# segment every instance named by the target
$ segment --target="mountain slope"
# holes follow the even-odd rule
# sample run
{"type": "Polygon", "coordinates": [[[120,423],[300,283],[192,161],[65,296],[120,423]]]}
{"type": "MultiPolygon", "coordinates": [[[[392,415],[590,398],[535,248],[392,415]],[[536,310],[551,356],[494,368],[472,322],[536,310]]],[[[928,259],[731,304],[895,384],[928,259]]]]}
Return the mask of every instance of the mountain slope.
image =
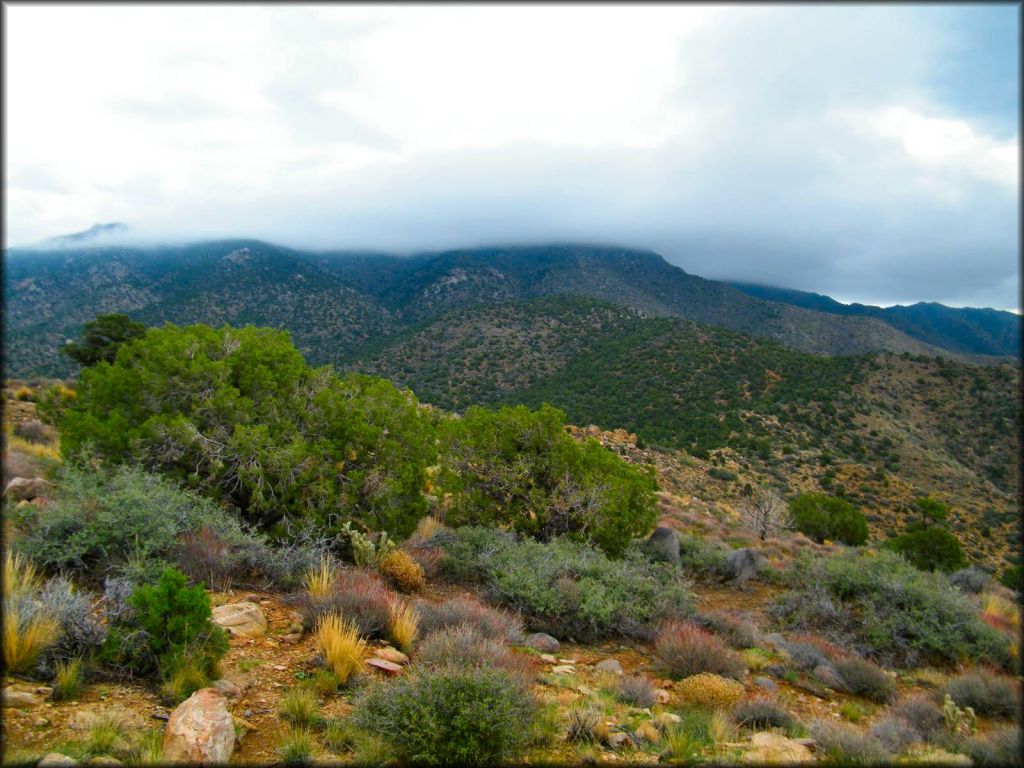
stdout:
{"type": "Polygon", "coordinates": [[[1011,363],[983,366],[910,355],[823,357],[794,351],[772,341],[670,317],[650,317],[599,301],[549,296],[531,301],[455,310],[383,342],[347,367],[392,379],[436,406],[460,410],[470,404],[551,403],[565,410],[571,423],[634,431],[642,440],[705,459],[719,457],[754,482],[770,482],[790,491],[839,489],[869,513],[878,535],[900,526],[918,495],[937,494],[957,509],[957,532],[994,563],[1007,555],[1018,508],[1015,492],[1019,478],[1017,447],[1022,422],[1018,403],[1019,367],[1011,363]]]}
{"type": "Polygon", "coordinates": [[[855,303],[847,305],[820,294],[748,283],[732,282],[733,286],[753,297],[836,315],[871,317],[878,319],[920,341],[954,351],[974,355],[1019,356],[1021,351],[1021,318],[1013,313],[991,309],[965,308],[954,308],[931,302],[885,308],[855,303]]]}

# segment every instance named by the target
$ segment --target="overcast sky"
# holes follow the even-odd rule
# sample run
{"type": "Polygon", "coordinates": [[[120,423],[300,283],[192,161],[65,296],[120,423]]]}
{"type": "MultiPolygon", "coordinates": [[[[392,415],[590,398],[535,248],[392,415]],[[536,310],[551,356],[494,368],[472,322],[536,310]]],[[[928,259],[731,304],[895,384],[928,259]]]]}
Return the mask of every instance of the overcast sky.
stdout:
{"type": "Polygon", "coordinates": [[[5,5],[6,239],[14,245],[115,220],[154,237],[252,236],[297,246],[413,251],[490,243],[581,240],[652,248],[693,274],[789,286],[878,305],[933,300],[957,306],[1018,307],[1019,9],[1013,5],[991,6],[479,6],[36,6],[5,5]]]}

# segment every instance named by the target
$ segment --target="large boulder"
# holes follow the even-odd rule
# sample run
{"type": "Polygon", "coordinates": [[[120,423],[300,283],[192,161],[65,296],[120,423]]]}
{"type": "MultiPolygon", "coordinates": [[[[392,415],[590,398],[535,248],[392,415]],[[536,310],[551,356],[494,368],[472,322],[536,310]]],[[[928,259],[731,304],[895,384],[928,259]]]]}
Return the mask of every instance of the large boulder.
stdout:
{"type": "Polygon", "coordinates": [[[247,601],[218,606],[212,609],[212,618],[213,622],[230,632],[234,636],[249,638],[255,638],[263,636],[267,630],[267,620],[262,610],[258,605],[247,601]]]}
{"type": "Polygon", "coordinates": [[[644,553],[652,560],[668,562],[676,565],[680,565],[680,542],[678,532],[671,528],[661,526],[656,528],[650,535],[643,546],[644,553]]]}
{"type": "Polygon", "coordinates": [[[545,633],[538,632],[530,635],[525,640],[525,645],[538,651],[550,653],[558,650],[560,646],[559,640],[545,633]]]}
{"type": "Polygon", "coordinates": [[[730,552],[726,557],[725,564],[727,577],[736,583],[741,585],[758,574],[762,566],[763,558],[758,552],[748,548],[742,548],[730,552]]]}
{"type": "Polygon", "coordinates": [[[38,706],[43,703],[40,698],[28,691],[21,690],[5,687],[0,695],[0,700],[4,708],[29,708],[38,706]]]}
{"type": "Polygon", "coordinates": [[[235,745],[235,731],[232,716],[227,707],[225,697],[214,688],[202,688],[187,699],[172,712],[165,728],[163,743],[163,759],[169,762],[208,763],[228,763],[235,745]]]}
{"type": "Polygon", "coordinates": [[[45,496],[53,484],[41,477],[28,478],[20,477],[15,477],[9,482],[4,491],[4,495],[14,502],[27,501],[40,497],[45,496]]]}
{"type": "Polygon", "coordinates": [[[770,764],[814,763],[814,758],[807,746],[780,734],[769,732],[761,732],[752,735],[749,744],[742,757],[742,762],[761,765],[770,764]]]}

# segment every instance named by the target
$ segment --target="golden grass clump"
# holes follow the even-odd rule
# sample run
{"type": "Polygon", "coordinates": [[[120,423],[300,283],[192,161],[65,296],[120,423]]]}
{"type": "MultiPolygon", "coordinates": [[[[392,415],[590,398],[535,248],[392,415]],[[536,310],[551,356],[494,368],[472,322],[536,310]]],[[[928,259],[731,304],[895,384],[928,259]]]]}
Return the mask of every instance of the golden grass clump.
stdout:
{"type": "Polygon", "coordinates": [[[316,600],[324,599],[330,595],[337,574],[333,562],[327,555],[321,557],[319,566],[312,568],[305,574],[303,582],[307,593],[316,600]]]}
{"type": "Polygon", "coordinates": [[[55,668],[55,678],[53,684],[53,699],[58,700],[68,700],[75,699],[82,690],[84,683],[84,663],[80,657],[75,657],[67,661],[58,661],[55,668]]]}
{"type": "Polygon", "coordinates": [[[389,631],[390,639],[402,652],[409,653],[418,635],[419,616],[412,606],[398,601],[394,601],[389,605],[391,618],[389,631]]]}
{"type": "Polygon", "coordinates": [[[355,624],[345,620],[339,614],[333,613],[324,616],[316,627],[316,642],[327,664],[331,668],[341,685],[345,685],[354,673],[358,671],[366,649],[366,641],[360,636],[358,628],[355,624]]]}
{"type": "Polygon", "coordinates": [[[412,538],[422,541],[429,541],[439,531],[445,527],[436,517],[427,515],[419,520],[412,538]]]}
{"type": "Polygon", "coordinates": [[[33,564],[21,555],[7,552],[4,559],[2,592],[4,600],[3,615],[2,654],[5,668],[10,672],[19,672],[29,668],[35,663],[41,653],[56,642],[60,634],[60,626],[55,617],[40,607],[28,614],[24,613],[24,598],[41,588],[41,579],[33,564]]]}
{"type": "Polygon", "coordinates": [[[34,402],[36,399],[35,391],[31,388],[26,386],[22,386],[14,391],[14,398],[19,401],[28,402],[34,402]]]}
{"type": "Polygon", "coordinates": [[[19,597],[39,590],[42,586],[42,580],[34,565],[20,554],[8,551],[5,555],[4,560],[2,590],[4,600],[19,597]]]}
{"type": "Polygon", "coordinates": [[[396,549],[387,553],[380,561],[377,568],[400,592],[411,593],[418,592],[424,587],[426,582],[424,570],[405,550],[396,549]]]}
{"type": "Polygon", "coordinates": [[[60,633],[59,624],[54,618],[42,611],[38,611],[27,618],[23,617],[17,605],[12,601],[5,603],[3,611],[4,624],[2,641],[4,666],[10,672],[20,672],[32,667],[42,652],[56,642],[60,633]]]}
{"type": "Polygon", "coordinates": [[[731,706],[743,696],[744,690],[742,683],[711,673],[700,673],[683,679],[676,686],[676,690],[685,699],[690,702],[714,709],[731,706]]]}

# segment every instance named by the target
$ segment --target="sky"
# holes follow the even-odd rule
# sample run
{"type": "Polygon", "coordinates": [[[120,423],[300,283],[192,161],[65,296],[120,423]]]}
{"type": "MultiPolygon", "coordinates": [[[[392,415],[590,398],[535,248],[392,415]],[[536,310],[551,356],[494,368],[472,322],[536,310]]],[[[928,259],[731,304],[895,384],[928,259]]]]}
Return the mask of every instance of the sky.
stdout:
{"type": "Polygon", "coordinates": [[[1017,5],[540,5],[222,5],[36,5],[4,4],[5,245],[26,243],[112,221],[125,222],[137,236],[166,241],[241,235],[315,249],[367,249],[406,253],[489,244],[581,241],[650,248],[690,273],[816,291],[842,300],[885,305],[926,301],[1019,310],[1019,12],[1017,5]]]}

